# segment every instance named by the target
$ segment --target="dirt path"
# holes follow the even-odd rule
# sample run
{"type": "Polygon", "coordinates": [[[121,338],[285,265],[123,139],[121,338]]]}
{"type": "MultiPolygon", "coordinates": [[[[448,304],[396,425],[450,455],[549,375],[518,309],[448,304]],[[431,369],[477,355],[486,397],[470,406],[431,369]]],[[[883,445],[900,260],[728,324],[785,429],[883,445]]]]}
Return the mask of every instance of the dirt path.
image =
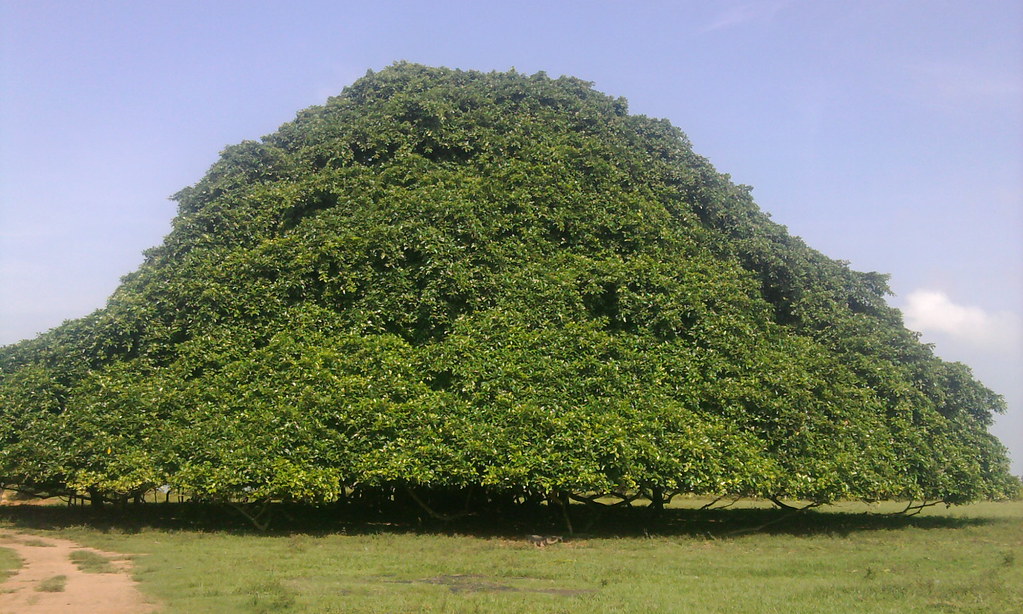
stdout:
{"type": "Polygon", "coordinates": [[[146,601],[129,575],[132,562],[123,555],[83,547],[71,541],[47,537],[0,532],[0,547],[15,551],[24,563],[19,571],[0,586],[0,614],[64,614],[73,613],[136,614],[154,612],[155,606],[146,601]],[[114,573],[87,573],[80,571],[70,558],[70,554],[77,550],[90,551],[110,559],[118,571],[114,573]],[[62,591],[50,592],[39,589],[47,584],[60,586],[59,576],[67,577],[62,591]]]}

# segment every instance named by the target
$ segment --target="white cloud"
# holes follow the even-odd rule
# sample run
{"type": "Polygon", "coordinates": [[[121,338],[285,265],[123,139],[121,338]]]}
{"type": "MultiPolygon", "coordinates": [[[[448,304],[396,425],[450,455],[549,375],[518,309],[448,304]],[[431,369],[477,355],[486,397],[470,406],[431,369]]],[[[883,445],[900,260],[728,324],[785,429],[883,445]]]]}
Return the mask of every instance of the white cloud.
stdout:
{"type": "Polygon", "coordinates": [[[1023,340],[1023,324],[1019,315],[1010,311],[990,312],[979,307],[956,304],[944,292],[921,289],[909,294],[903,311],[908,328],[926,333],[937,333],[946,335],[957,341],[988,349],[1018,351],[1023,340]]]}

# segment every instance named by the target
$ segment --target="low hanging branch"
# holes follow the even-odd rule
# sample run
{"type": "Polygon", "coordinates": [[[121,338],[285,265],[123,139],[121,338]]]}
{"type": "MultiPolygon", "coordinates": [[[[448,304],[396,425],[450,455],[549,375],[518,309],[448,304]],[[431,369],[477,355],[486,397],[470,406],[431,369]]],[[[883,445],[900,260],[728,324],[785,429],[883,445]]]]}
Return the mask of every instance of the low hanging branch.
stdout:
{"type": "Polygon", "coordinates": [[[788,512],[772,520],[757,526],[727,532],[722,536],[726,537],[748,533],[758,532],[770,526],[783,521],[791,517],[802,513],[810,509],[823,505],[823,502],[813,502],[801,507],[797,507],[788,505],[773,497],[767,497],[770,501],[780,508],[788,512]]]}
{"type": "Polygon", "coordinates": [[[586,506],[603,508],[630,507],[633,502],[642,497],[642,494],[628,495],[617,493],[598,494],[589,496],[585,496],[572,493],[568,493],[568,497],[572,500],[588,505],[586,506]],[[621,500],[611,504],[599,502],[599,499],[607,497],[616,497],[621,500]]]}
{"type": "Polygon", "coordinates": [[[247,519],[260,531],[266,531],[269,527],[272,515],[271,499],[267,498],[255,503],[227,501],[227,505],[239,513],[247,519]]]}
{"type": "Polygon", "coordinates": [[[791,506],[781,501],[775,497],[767,497],[768,500],[781,509],[797,512],[806,510],[821,506],[824,502],[813,502],[802,507],[791,506]]]}
{"type": "Polygon", "coordinates": [[[425,501],[420,498],[410,486],[406,486],[405,490],[412,500],[432,518],[446,522],[454,521],[467,516],[471,513],[468,509],[469,505],[469,498],[466,499],[466,508],[461,512],[454,514],[442,514],[432,509],[425,501]]]}
{"type": "Polygon", "coordinates": [[[937,505],[942,501],[937,501],[929,502],[925,500],[920,503],[921,504],[914,505],[915,500],[911,499],[907,504],[906,508],[901,511],[888,514],[886,515],[895,516],[913,516],[919,514],[923,509],[937,505]]]}
{"type": "Polygon", "coordinates": [[[731,502],[730,502],[725,505],[715,508],[713,506],[723,499],[729,496],[727,495],[723,495],[718,497],[712,501],[699,508],[701,510],[718,509],[716,510],[726,509],[734,505],[743,498],[741,495],[735,495],[731,502]]]}
{"type": "Polygon", "coordinates": [[[795,515],[797,515],[820,504],[813,504],[798,508],[789,506],[789,512],[772,520],[757,526],[748,528],[735,530],[725,533],[723,536],[727,537],[742,534],[758,532],[770,526],[781,522],[795,515]]]}

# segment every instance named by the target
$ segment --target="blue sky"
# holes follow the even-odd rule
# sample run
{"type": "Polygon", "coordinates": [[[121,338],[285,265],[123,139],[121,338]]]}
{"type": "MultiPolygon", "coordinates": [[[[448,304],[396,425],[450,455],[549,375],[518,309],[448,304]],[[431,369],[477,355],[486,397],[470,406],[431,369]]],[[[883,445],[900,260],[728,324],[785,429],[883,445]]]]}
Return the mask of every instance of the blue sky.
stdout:
{"type": "Polygon", "coordinates": [[[320,103],[367,72],[400,60],[465,69],[539,71],[588,79],[602,92],[628,98],[631,112],[666,118],[689,135],[696,150],[739,183],[751,185],[758,204],[812,246],[857,268],[891,273],[894,304],[942,357],[968,363],[982,381],[1007,397],[1011,409],[993,428],[1012,451],[1015,473],[1023,475],[1023,5],[1017,0],[718,1],[374,2],[187,2],[0,0],[0,345],[26,338],[101,307],[122,276],[138,266],[143,250],[162,241],[176,209],[167,196],[197,181],[225,146],[270,133],[304,107],[320,103]]]}

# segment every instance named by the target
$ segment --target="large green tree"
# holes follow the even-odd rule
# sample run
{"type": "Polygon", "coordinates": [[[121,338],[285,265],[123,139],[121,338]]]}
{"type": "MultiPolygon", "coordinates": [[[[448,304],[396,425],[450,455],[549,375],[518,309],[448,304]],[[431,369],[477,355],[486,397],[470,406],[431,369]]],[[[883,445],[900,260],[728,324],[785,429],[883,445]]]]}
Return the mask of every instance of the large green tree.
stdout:
{"type": "Polygon", "coordinates": [[[359,80],[323,106],[307,109],[272,135],[228,148],[200,182],[174,195],[180,207],[171,233],[119,287],[102,310],[0,351],[0,480],[21,487],[122,499],[166,483],[202,499],[327,501],[368,492],[403,492],[424,501],[433,493],[473,489],[491,496],[567,498],[606,493],[641,493],[658,503],[675,493],[726,494],[812,500],[909,498],[959,502],[1008,494],[1013,487],[1003,446],[986,431],[1003,400],[974,380],[967,367],[938,360],[885,301],[886,276],[856,271],[811,249],[759,210],[748,193],[693,152],[685,136],[667,122],[628,114],[625,100],[606,97],[577,79],[460,71],[400,63],[359,80]]]}

